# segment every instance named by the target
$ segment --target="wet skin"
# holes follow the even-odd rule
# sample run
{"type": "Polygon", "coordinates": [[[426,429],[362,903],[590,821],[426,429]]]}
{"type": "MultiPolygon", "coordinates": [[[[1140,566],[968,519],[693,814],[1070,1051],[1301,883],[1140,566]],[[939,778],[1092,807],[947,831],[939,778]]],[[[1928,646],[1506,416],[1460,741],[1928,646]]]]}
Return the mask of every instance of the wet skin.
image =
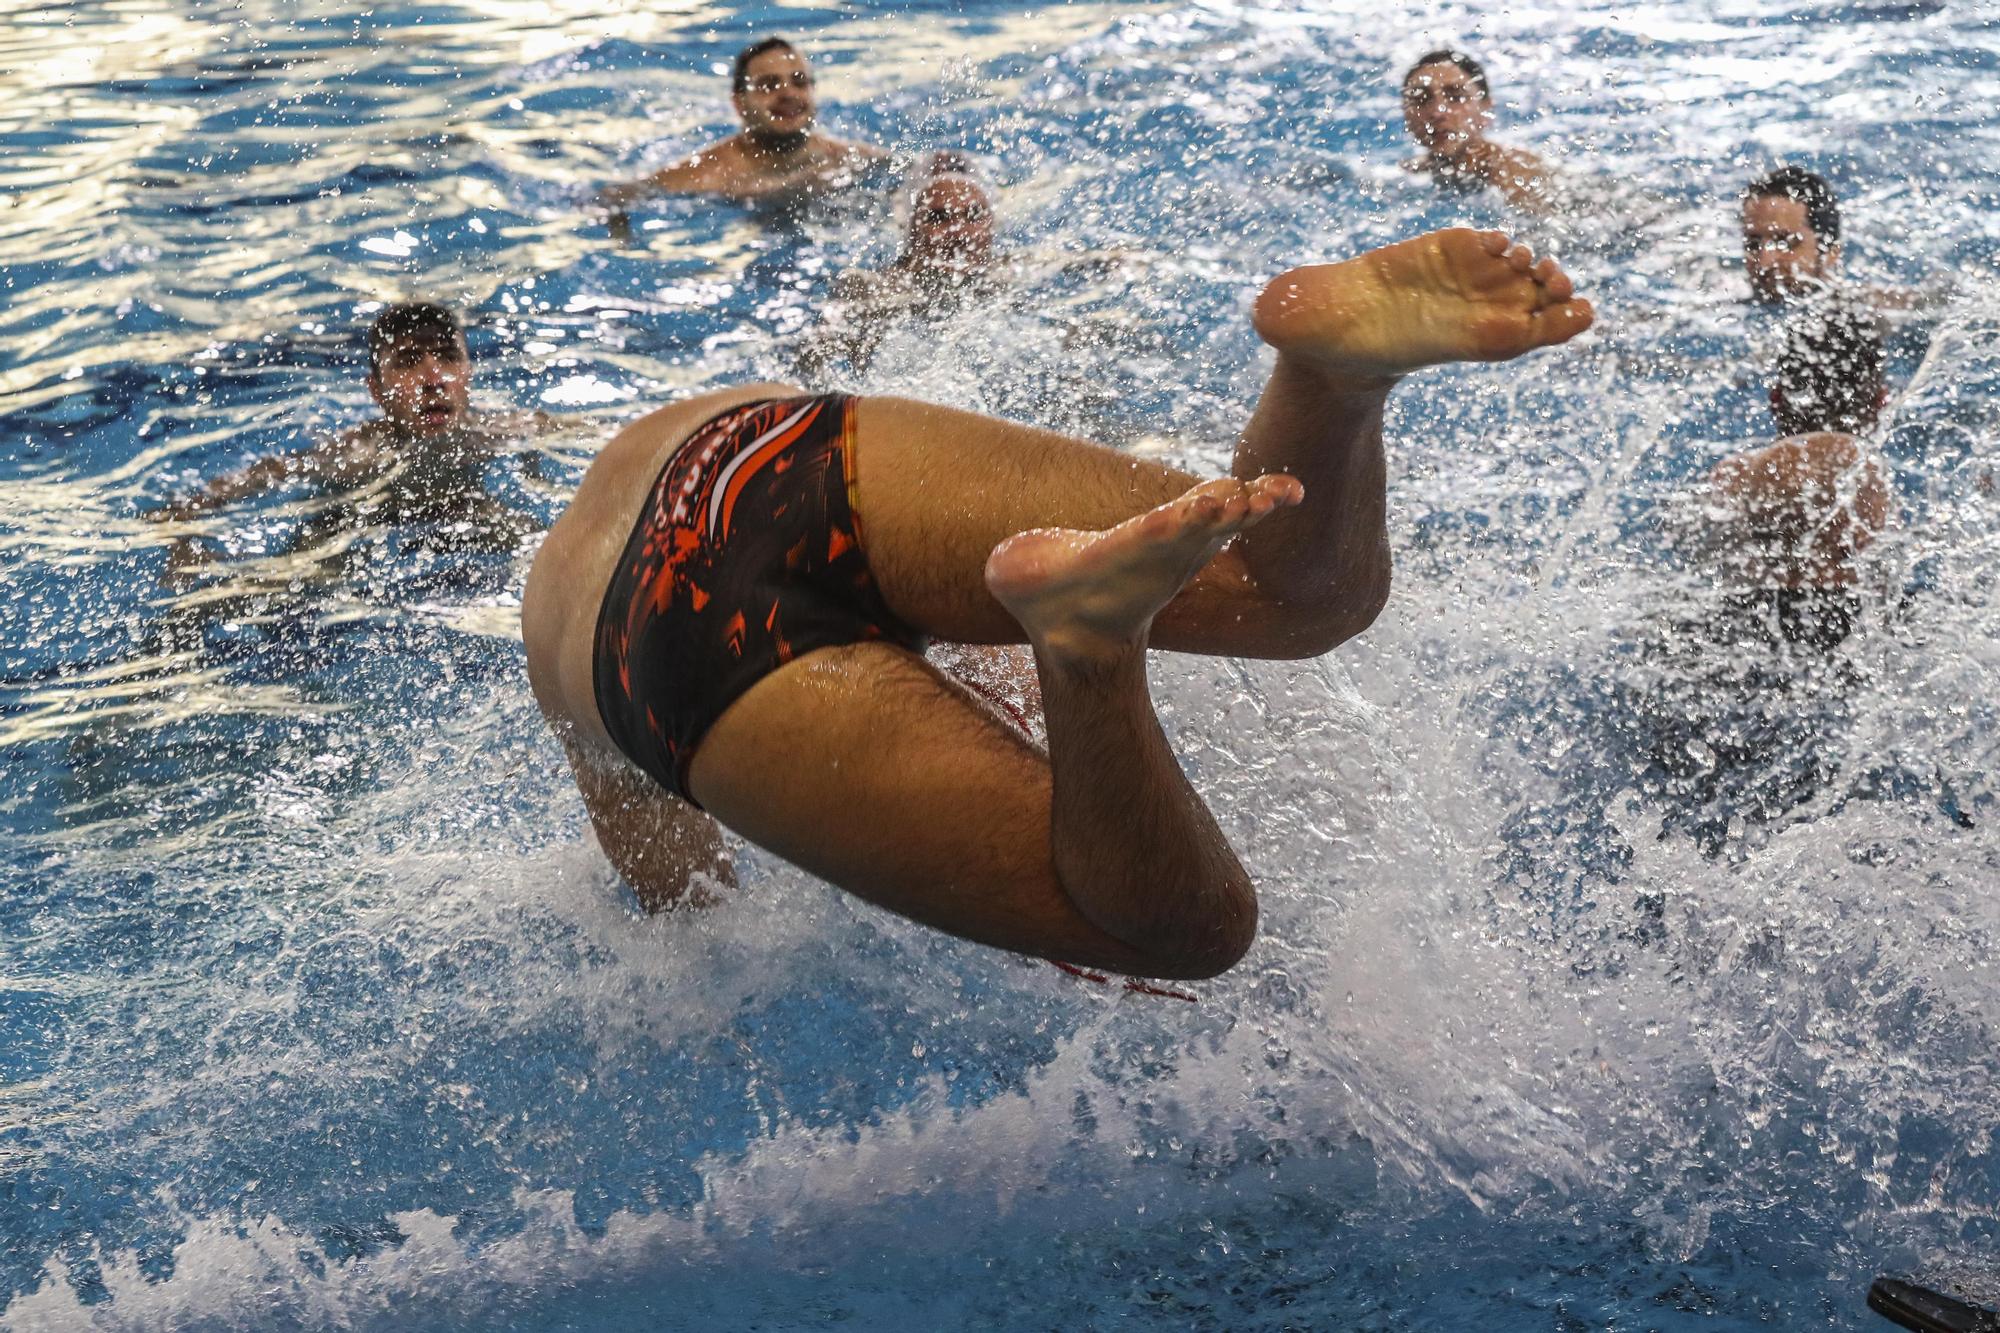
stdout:
{"type": "MultiPolygon", "coordinates": [[[[195,494],[149,513],[155,521],[176,522],[302,480],[328,490],[358,491],[310,521],[291,543],[294,550],[309,549],[336,533],[362,525],[428,523],[458,527],[449,544],[466,549],[509,549],[539,524],[491,496],[482,484],[486,464],[527,435],[553,428],[555,420],[540,413],[478,413],[469,406],[471,363],[463,339],[409,340],[384,348],[367,382],[382,416],[302,451],[263,459],[236,473],[217,478],[195,494]]],[[[189,536],[180,536],[170,545],[166,579],[177,584],[208,559],[189,536]]]]}
{"type": "Polygon", "coordinates": [[[992,206],[985,190],[974,180],[961,174],[936,177],[918,192],[901,263],[911,268],[937,266],[960,269],[984,269],[990,265],[994,253],[995,223],[992,206]]]}
{"type": "Polygon", "coordinates": [[[1401,90],[1405,127],[1426,155],[1409,165],[1444,180],[1484,184],[1499,190],[1515,207],[1538,213],[1552,210],[1550,172],[1533,154],[1494,143],[1484,137],[1494,118],[1491,99],[1472,76],[1452,62],[1440,61],[1418,67],[1409,74],[1401,90]]]}
{"type": "Polygon", "coordinates": [[[1001,948],[1143,976],[1206,977],[1233,965],[1255,937],[1255,887],[1174,758],[1150,705],[1145,664],[1148,649],[1281,658],[1315,657],[1366,629],[1389,596],[1382,405],[1403,374],[1447,361],[1504,361],[1576,337],[1593,317],[1558,266],[1500,234],[1454,229],[1278,276],[1254,302],[1253,327],[1276,354],[1271,377],[1234,450],[1230,477],[1210,482],[1076,439],[912,400],[865,397],[854,402],[850,443],[856,512],[867,522],[869,564],[883,598],[903,621],[936,641],[1032,646],[1046,721],[1046,752],[915,654],[881,641],[823,647],[778,666],[726,707],[700,741],[686,779],[700,810],[640,773],[615,747],[597,708],[595,626],[606,587],[664,461],[700,424],[733,404],[797,393],[790,385],[756,384],[679,403],[637,421],[605,446],[537,557],[522,601],[523,636],[534,695],[567,751],[603,850],[648,905],[666,906],[702,891],[694,873],[726,874],[720,825],[862,898],[931,926],[1001,948]]]}
{"type": "Polygon", "coordinates": [[[1492,103],[1471,76],[1451,62],[1436,62],[1413,70],[1402,88],[1405,126],[1413,139],[1432,156],[1450,162],[1462,157],[1468,147],[1481,141],[1492,120],[1492,103]]]}
{"type": "Polygon", "coordinates": [[[965,299],[993,295],[1005,285],[997,254],[995,218],[987,190],[969,176],[951,172],[929,180],[916,195],[902,253],[886,268],[843,273],[835,286],[836,300],[821,331],[801,350],[800,365],[814,375],[842,356],[857,368],[864,368],[892,324],[901,317],[937,314],[959,308],[965,299]]]}
{"type": "Polygon", "coordinates": [[[407,340],[385,347],[369,377],[370,393],[392,430],[415,441],[440,436],[458,426],[469,410],[470,356],[461,336],[448,343],[407,340]]]}
{"type": "Polygon", "coordinates": [[[746,132],[769,143],[809,133],[817,116],[813,75],[805,59],[796,52],[779,48],[759,54],[745,69],[745,87],[732,93],[732,103],[746,132]]]}
{"type": "Polygon", "coordinates": [[[746,67],[744,87],[732,93],[732,104],[744,129],[741,133],[707,147],[639,181],[609,187],[599,195],[617,233],[627,226],[623,211],[634,202],[654,195],[680,193],[714,194],[745,201],[806,195],[856,184],[862,168],[886,155],[879,148],[839,140],[814,129],[817,112],[812,71],[802,54],[785,48],[773,48],[754,57],[746,67]]]}

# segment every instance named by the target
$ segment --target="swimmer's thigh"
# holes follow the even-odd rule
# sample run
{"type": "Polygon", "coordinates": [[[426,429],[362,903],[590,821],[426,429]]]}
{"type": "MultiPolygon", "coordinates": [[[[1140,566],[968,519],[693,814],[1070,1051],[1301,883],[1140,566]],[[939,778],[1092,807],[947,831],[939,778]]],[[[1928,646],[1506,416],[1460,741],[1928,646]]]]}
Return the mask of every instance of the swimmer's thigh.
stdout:
{"type": "Polygon", "coordinates": [[[814,651],[767,676],[729,707],[704,737],[693,761],[689,786],[707,810],[733,831],[862,899],[938,929],[1009,950],[1128,972],[1144,969],[1138,953],[1085,920],[1063,891],[1052,864],[1050,769],[1038,748],[917,655],[887,644],[867,643],[814,651]]]}
{"type": "Polygon", "coordinates": [[[862,538],[875,579],[896,612],[934,636],[957,640],[1017,641],[1020,629],[985,589],[982,570],[995,544],[1019,532],[1038,527],[1107,528],[1181,495],[1197,479],[1105,447],[1032,427],[910,399],[865,396],[856,406],[854,462],[862,538]]]}
{"type": "MultiPolygon", "coordinates": [[[[1022,642],[1022,630],[984,585],[984,565],[996,544],[1022,531],[1050,527],[1103,530],[1174,499],[1201,479],[1100,445],[1028,426],[909,399],[865,396],[856,407],[854,462],[860,528],[871,570],[887,602],[903,619],[934,638],[973,643],[1022,642]]],[[[1280,655],[1290,632],[1291,614],[1259,594],[1234,548],[1225,548],[1154,622],[1152,646],[1171,650],[1251,656],[1280,655]]]]}

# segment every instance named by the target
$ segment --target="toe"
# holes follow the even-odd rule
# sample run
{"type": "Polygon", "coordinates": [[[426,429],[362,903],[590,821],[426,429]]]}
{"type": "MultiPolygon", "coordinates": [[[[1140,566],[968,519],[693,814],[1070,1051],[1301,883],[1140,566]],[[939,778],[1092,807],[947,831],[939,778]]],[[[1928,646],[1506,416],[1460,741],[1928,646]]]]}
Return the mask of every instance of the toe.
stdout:
{"type": "Polygon", "coordinates": [[[1552,306],[1535,312],[1532,317],[1546,342],[1553,343],[1567,340],[1589,327],[1594,320],[1594,310],[1589,301],[1579,299],[1552,306]]]}
{"type": "Polygon", "coordinates": [[[1533,250],[1525,244],[1516,243],[1508,248],[1504,256],[1508,263],[1517,273],[1526,274],[1530,272],[1534,264],[1533,250]]]}
{"type": "Polygon", "coordinates": [[[1304,491],[1303,484],[1289,474],[1267,474],[1259,479],[1260,488],[1272,497],[1276,504],[1289,506],[1302,502],[1304,491]]]}
{"type": "Polygon", "coordinates": [[[1513,243],[1511,238],[1507,233],[1496,230],[1479,232],[1479,240],[1486,252],[1496,257],[1505,254],[1513,243]]]}

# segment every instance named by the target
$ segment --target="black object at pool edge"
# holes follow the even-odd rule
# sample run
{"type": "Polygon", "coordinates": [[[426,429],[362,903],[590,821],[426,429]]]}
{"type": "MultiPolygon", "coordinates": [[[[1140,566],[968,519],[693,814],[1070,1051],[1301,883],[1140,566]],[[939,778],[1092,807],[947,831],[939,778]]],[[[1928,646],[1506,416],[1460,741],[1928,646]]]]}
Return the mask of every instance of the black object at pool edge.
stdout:
{"type": "Polygon", "coordinates": [[[1904,1327],[1923,1333],[2000,1333],[2000,1312],[1980,1308],[1914,1284],[1890,1278],[1878,1278],[1871,1287],[1867,1302],[1870,1309],[1904,1327]]]}

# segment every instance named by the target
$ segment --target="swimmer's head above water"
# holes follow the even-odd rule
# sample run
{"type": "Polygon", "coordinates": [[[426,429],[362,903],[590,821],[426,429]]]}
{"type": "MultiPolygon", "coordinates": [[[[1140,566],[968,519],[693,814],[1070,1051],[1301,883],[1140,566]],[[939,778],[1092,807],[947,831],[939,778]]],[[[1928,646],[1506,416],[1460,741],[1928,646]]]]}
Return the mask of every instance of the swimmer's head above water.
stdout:
{"type": "Polygon", "coordinates": [[[741,50],[732,65],[732,103],[748,136],[758,146],[772,152],[786,152],[803,146],[811,133],[816,117],[813,74],[804,55],[782,37],[767,37],[741,50]]]}
{"type": "Polygon", "coordinates": [[[470,358],[458,315],[446,307],[426,302],[392,305],[372,325],[368,334],[370,391],[392,429],[415,439],[442,436],[461,424],[469,408],[470,358]]]}
{"type": "Polygon", "coordinates": [[[1840,259],[1840,219],[1837,199],[1825,179],[1803,168],[1788,166],[1771,171],[1751,184],[1742,196],[1741,213],[1745,266],[1754,297],[1763,303],[1780,304],[1828,287],[1834,279],[1840,259]]]}
{"type": "Polygon", "coordinates": [[[992,262],[995,239],[995,219],[991,201],[985,188],[969,175],[955,173],[932,176],[915,195],[905,246],[904,263],[921,267],[985,268],[992,262]]]}
{"type": "Polygon", "coordinates": [[[1420,56],[1405,74],[1402,83],[1402,102],[1405,125],[1414,140],[1434,157],[1450,160],[1460,155],[1467,147],[1481,141],[1492,120],[1490,89],[1483,67],[1469,55],[1450,49],[1438,49],[1420,56]]]}

